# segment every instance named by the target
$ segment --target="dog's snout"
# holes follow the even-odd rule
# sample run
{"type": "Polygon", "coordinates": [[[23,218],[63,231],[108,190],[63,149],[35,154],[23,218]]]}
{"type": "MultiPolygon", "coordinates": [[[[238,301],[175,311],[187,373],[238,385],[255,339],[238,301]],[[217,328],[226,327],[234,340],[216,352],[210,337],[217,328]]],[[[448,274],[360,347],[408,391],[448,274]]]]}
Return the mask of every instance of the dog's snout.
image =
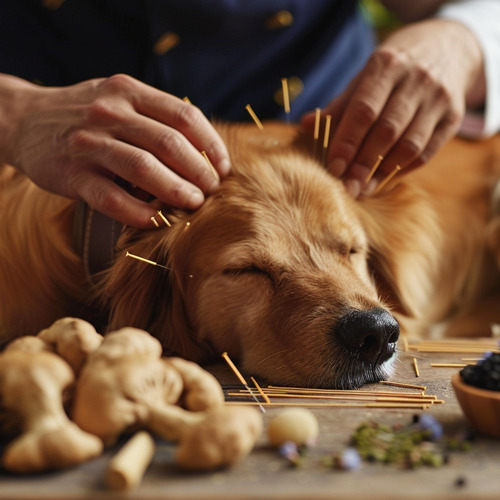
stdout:
{"type": "Polygon", "coordinates": [[[396,343],[399,337],[399,325],[392,315],[382,308],[375,308],[365,311],[355,310],[349,312],[342,317],[336,330],[338,341],[349,350],[356,353],[366,362],[373,364],[378,364],[390,358],[394,354],[396,343]]]}

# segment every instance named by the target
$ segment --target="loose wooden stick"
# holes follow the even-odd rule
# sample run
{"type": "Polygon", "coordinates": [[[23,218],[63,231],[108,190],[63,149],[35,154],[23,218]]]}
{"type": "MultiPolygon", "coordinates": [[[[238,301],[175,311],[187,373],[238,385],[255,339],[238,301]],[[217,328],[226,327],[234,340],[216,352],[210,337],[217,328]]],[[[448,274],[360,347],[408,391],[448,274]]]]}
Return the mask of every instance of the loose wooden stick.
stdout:
{"type": "Polygon", "coordinates": [[[260,386],[257,382],[254,377],[251,377],[251,379],[255,386],[266,403],[270,404],[271,402],[269,398],[264,392],[260,386]]]}
{"type": "Polygon", "coordinates": [[[430,366],[433,367],[452,368],[456,368],[468,366],[464,363],[431,363],[430,366]]]}
{"type": "Polygon", "coordinates": [[[383,156],[379,155],[376,161],[366,178],[365,181],[366,185],[370,181],[378,168],[383,159],[383,156]]]}
{"type": "Polygon", "coordinates": [[[242,375],[229,357],[228,352],[223,352],[222,356],[240,381],[249,392],[255,401],[256,401],[260,408],[263,413],[267,412],[266,411],[258,400],[253,391],[251,390],[246,381],[242,375]]]}
{"type": "Polygon", "coordinates": [[[396,167],[389,173],[385,179],[383,179],[377,187],[375,194],[378,194],[389,182],[401,169],[400,165],[396,165],[396,167]]]}
{"type": "Polygon", "coordinates": [[[140,431],[131,438],[117,454],[113,457],[109,463],[106,476],[106,481],[109,487],[115,490],[125,490],[137,487],[143,478],[144,474],[154,455],[155,451],[155,444],[153,439],[150,434],[144,431],[140,431]]]}
{"type": "Polygon", "coordinates": [[[264,128],[261,122],[253,110],[250,104],[249,104],[245,106],[245,108],[248,112],[260,130],[264,130],[262,129],[264,128]]]}
{"type": "Polygon", "coordinates": [[[243,376],[234,364],[230,358],[227,352],[223,352],[225,353],[222,353],[222,356],[230,367],[234,373],[243,385],[247,386],[247,382],[243,376]]]}
{"type": "Polygon", "coordinates": [[[127,251],[126,253],[126,257],[130,257],[135,259],[152,265],[157,266],[164,269],[169,270],[169,268],[158,263],[142,257],[132,254],[127,251]]]}
{"type": "Polygon", "coordinates": [[[412,403],[414,402],[406,403],[403,402],[399,403],[382,402],[356,403],[319,403],[297,402],[274,402],[270,405],[266,403],[258,403],[250,401],[243,402],[235,401],[227,401],[225,405],[252,405],[275,406],[290,406],[294,407],[301,406],[316,408],[324,408],[328,407],[343,408],[369,408],[414,409],[427,409],[432,405],[425,403],[412,403]]]}
{"type": "Polygon", "coordinates": [[[416,385],[410,384],[402,383],[387,381],[380,381],[379,384],[389,385],[397,387],[403,387],[415,389],[419,389],[423,391],[424,391],[428,388],[425,386],[416,385]]]}
{"type": "Polygon", "coordinates": [[[186,95],[183,99],[186,103],[191,104],[192,104],[190,100],[186,95]]]}
{"type": "Polygon", "coordinates": [[[500,352],[498,349],[493,349],[486,347],[451,347],[448,348],[444,347],[433,347],[429,346],[427,347],[417,348],[418,352],[435,353],[449,353],[464,354],[471,353],[469,354],[478,353],[494,352],[496,353],[500,352]]]}
{"type": "MultiPolygon", "coordinates": [[[[409,402],[419,403],[434,404],[439,400],[434,396],[425,396],[421,395],[415,396],[400,396],[394,395],[393,397],[385,396],[367,396],[350,394],[349,396],[335,395],[321,395],[313,394],[301,395],[281,393],[268,394],[273,398],[282,399],[290,399],[297,398],[295,399],[320,400],[336,400],[370,402],[396,402],[400,401],[404,403],[409,402]]],[[[241,397],[242,393],[233,393],[229,392],[227,396],[237,396],[241,397]]]]}
{"type": "Polygon", "coordinates": [[[420,374],[417,360],[414,356],[413,359],[413,365],[416,377],[420,377],[420,374]]]}
{"type": "MultiPolygon", "coordinates": [[[[399,392],[384,390],[385,391],[371,390],[365,390],[355,389],[351,390],[347,389],[327,389],[305,388],[286,387],[272,386],[268,386],[265,390],[270,396],[275,392],[287,392],[297,394],[305,393],[306,394],[312,393],[325,394],[352,394],[357,395],[359,394],[377,396],[397,395],[412,396],[421,396],[421,390],[418,392],[399,392]]],[[[402,386],[406,388],[406,385],[402,386]]],[[[419,389],[422,386],[418,386],[419,389]]]]}

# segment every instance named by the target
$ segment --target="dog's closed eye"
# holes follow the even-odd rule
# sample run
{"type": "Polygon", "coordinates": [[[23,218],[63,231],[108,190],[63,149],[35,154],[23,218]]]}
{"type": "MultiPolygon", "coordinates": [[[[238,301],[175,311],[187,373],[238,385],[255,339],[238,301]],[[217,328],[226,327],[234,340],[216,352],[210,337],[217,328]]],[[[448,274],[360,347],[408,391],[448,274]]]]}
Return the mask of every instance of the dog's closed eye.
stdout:
{"type": "Polygon", "coordinates": [[[255,275],[261,275],[268,278],[272,281],[272,278],[269,272],[255,265],[246,265],[248,266],[237,267],[233,267],[224,269],[223,274],[227,276],[255,275]]]}

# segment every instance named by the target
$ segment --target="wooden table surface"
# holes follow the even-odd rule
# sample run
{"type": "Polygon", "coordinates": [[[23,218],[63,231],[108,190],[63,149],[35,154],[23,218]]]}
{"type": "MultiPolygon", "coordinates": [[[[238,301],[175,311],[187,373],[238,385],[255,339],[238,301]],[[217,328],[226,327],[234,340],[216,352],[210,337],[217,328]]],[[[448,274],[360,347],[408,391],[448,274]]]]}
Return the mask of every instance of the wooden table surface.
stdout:
{"type": "MultiPolygon", "coordinates": [[[[347,446],[351,434],[359,424],[368,420],[391,424],[410,422],[414,414],[421,412],[410,409],[311,408],[320,422],[320,437],[316,445],[309,450],[301,466],[297,468],[290,467],[268,444],[265,432],[261,437],[256,448],[248,458],[230,469],[200,474],[181,473],[172,465],[173,445],[158,441],[157,452],[139,488],[124,494],[109,491],[104,484],[104,473],[110,457],[117,450],[110,450],[101,457],[71,470],[24,476],[16,476],[0,470],[0,499],[108,499],[125,497],[132,499],[268,499],[387,499],[417,498],[435,499],[470,498],[479,499],[500,498],[500,440],[480,436],[475,439],[471,451],[452,453],[448,464],[438,468],[421,468],[414,470],[404,470],[395,466],[364,463],[360,470],[349,472],[335,470],[325,466],[321,459],[347,446]],[[458,477],[466,481],[461,487],[457,485],[458,477]]],[[[433,394],[446,402],[426,410],[442,423],[446,434],[467,432],[469,428],[457,403],[450,382],[450,378],[459,368],[435,368],[430,366],[430,362],[460,362],[462,354],[418,354],[420,377],[416,377],[412,361],[413,354],[401,353],[393,380],[427,386],[427,394],[433,394]]],[[[223,383],[236,384],[237,380],[224,364],[211,369],[223,383]]],[[[283,409],[274,405],[264,415],[265,423],[283,409]]]]}

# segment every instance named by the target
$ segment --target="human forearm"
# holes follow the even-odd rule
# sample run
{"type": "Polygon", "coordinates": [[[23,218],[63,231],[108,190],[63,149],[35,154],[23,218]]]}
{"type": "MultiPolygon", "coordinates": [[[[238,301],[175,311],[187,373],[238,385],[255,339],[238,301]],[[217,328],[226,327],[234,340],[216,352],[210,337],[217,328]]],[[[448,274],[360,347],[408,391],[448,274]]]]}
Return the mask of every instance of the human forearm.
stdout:
{"type": "Polygon", "coordinates": [[[473,110],[480,106],[484,108],[482,129],[478,130],[463,131],[477,135],[490,135],[500,130],[500,2],[496,0],[464,0],[460,2],[451,2],[445,5],[438,11],[437,16],[455,21],[468,29],[477,42],[482,52],[483,66],[482,80],[478,80],[475,86],[470,88],[467,97],[467,103],[469,110],[473,110]]]}
{"type": "Polygon", "coordinates": [[[35,96],[37,91],[36,86],[19,78],[0,73],[0,164],[13,163],[12,144],[14,140],[15,130],[22,117],[26,112],[28,107],[33,106],[36,102],[35,96]]]}

